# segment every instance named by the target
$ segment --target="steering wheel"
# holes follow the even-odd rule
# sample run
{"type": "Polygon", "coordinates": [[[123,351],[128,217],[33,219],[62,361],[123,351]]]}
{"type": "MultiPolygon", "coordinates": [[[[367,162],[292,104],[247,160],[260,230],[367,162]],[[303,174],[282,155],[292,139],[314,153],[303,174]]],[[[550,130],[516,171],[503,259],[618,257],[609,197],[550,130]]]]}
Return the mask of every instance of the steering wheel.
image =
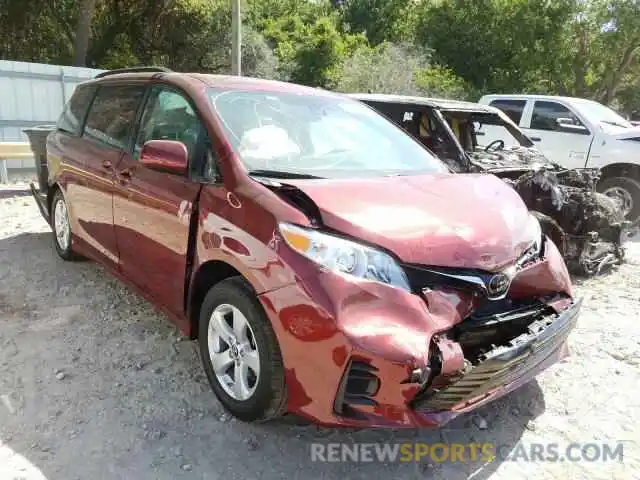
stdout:
{"type": "Polygon", "coordinates": [[[490,152],[488,151],[495,150],[500,150],[504,149],[505,145],[504,141],[500,139],[499,139],[492,142],[488,145],[485,147],[485,151],[490,152]]]}

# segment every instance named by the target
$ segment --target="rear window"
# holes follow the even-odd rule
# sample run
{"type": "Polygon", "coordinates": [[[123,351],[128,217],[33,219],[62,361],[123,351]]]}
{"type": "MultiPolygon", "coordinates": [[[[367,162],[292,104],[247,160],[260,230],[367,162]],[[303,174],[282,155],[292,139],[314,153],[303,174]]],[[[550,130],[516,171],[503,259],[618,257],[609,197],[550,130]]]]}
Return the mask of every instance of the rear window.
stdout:
{"type": "Polygon", "coordinates": [[[493,107],[497,108],[501,110],[515,123],[519,125],[526,104],[526,100],[493,100],[489,105],[493,107]]]}
{"type": "Polygon", "coordinates": [[[99,88],[88,115],[84,133],[88,136],[118,148],[127,150],[129,146],[133,124],[144,95],[144,86],[107,86],[99,88]]]}
{"type": "Polygon", "coordinates": [[[57,126],[58,130],[75,135],[79,135],[81,130],[83,121],[90,103],[96,89],[91,86],[77,86],[70,99],[67,103],[58,121],[57,126]]]}

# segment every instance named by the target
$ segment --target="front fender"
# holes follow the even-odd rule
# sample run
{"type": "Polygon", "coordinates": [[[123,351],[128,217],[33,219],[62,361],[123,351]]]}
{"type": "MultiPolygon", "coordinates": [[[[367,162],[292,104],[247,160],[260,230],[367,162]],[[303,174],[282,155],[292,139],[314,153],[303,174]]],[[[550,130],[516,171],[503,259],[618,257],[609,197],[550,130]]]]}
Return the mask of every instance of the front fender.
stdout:
{"type": "Polygon", "coordinates": [[[594,168],[601,168],[609,166],[613,164],[631,164],[640,165],[640,140],[625,139],[605,138],[600,137],[595,139],[591,152],[588,157],[586,166],[594,168]]]}

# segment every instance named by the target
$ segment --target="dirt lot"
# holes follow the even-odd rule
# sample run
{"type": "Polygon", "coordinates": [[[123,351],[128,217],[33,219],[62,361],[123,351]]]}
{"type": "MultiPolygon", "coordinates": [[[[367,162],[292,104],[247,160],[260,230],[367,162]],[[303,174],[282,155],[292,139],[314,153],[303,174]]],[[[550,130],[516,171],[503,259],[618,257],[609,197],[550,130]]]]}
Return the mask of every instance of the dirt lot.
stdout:
{"type": "Polygon", "coordinates": [[[49,230],[22,184],[0,188],[0,479],[94,480],[98,479],[333,478],[436,478],[515,479],[640,478],[640,270],[640,241],[629,247],[629,263],[610,275],[578,283],[578,292],[586,299],[583,313],[571,340],[572,357],[565,363],[552,367],[535,381],[473,415],[460,417],[440,431],[361,431],[322,429],[288,420],[266,425],[248,425],[230,419],[209,390],[193,343],[182,339],[164,316],[92,262],[65,263],[55,255],[49,230]],[[506,461],[454,463],[322,463],[309,461],[311,442],[405,442],[491,442],[513,448],[538,442],[559,442],[561,451],[568,442],[598,443],[624,441],[624,462],[518,462],[506,461]]]}

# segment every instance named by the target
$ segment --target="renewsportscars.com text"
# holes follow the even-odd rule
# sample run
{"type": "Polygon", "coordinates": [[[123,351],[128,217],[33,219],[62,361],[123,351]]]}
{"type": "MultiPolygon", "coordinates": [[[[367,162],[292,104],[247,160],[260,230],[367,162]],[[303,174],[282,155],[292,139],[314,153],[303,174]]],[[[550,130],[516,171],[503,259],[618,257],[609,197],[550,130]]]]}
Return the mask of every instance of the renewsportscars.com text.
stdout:
{"type": "Polygon", "coordinates": [[[624,443],[575,443],[562,444],[554,443],[519,443],[515,445],[501,445],[489,443],[456,443],[452,444],[438,443],[408,443],[311,443],[310,448],[311,460],[315,462],[434,462],[438,463],[447,462],[452,463],[461,462],[465,463],[478,462],[488,463],[497,460],[502,461],[527,462],[624,462],[624,443]]]}

